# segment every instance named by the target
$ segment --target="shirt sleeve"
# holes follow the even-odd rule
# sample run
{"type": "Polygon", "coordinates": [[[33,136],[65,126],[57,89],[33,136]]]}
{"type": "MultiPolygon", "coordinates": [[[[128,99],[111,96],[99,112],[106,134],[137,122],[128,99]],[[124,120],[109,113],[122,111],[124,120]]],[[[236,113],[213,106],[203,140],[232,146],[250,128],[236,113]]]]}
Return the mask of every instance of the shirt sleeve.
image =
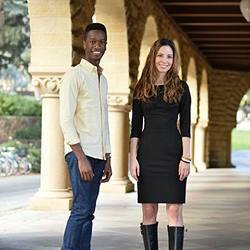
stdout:
{"type": "Polygon", "coordinates": [[[110,132],[108,118],[107,116],[107,125],[106,123],[107,130],[107,134],[106,149],[106,153],[111,153],[111,149],[110,136],[110,132]]]}
{"type": "MultiPolygon", "coordinates": [[[[108,103],[108,101],[106,101],[105,105],[105,109],[106,117],[105,121],[106,125],[105,123],[106,133],[107,133],[106,136],[106,152],[104,153],[111,153],[111,149],[110,136],[109,119],[108,103]]],[[[108,84],[107,86],[107,94],[108,92],[108,84]]]]}
{"type": "Polygon", "coordinates": [[[131,133],[130,138],[135,137],[140,138],[142,133],[143,115],[141,104],[141,102],[137,99],[133,99],[132,108],[132,122],[131,133]]]}
{"type": "Polygon", "coordinates": [[[79,90],[75,73],[73,70],[68,70],[70,71],[66,72],[62,80],[60,87],[60,92],[59,96],[60,104],[60,126],[61,126],[64,137],[65,142],[70,145],[73,145],[81,142],[75,126],[74,122],[74,118],[77,106],[77,102],[78,92],[79,90]]]}
{"type": "Polygon", "coordinates": [[[190,137],[190,133],[191,115],[191,97],[190,93],[189,88],[186,82],[183,82],[184,93],[183,93],[180,104],[180,126],[181,136],[184,137],[190,137]]]}

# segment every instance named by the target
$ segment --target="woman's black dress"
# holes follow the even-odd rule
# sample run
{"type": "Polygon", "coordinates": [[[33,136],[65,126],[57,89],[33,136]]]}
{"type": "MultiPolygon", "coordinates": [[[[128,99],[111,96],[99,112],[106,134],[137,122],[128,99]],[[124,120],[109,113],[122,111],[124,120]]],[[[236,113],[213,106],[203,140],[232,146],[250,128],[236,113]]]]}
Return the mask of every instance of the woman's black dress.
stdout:
{"type": "Polygon", "coordinates": [[[133,100],[132,126],[131,137],[140,137],[137,155],[137,159],[140,166],[140,174],[138,182],[138,203],[185,203],[186,183],[186,179],[180,182],[178,174],[178,168],[182,153],[182,137],[190,137],[190,113],[191,99],[188,86],[185,82],[181,81],[184,91],[179,104],[172,104],[166,103],[163,99],[163,95],[164,85],[157,86],[157,96],[152,98],[149,102],[142,102],[136,99],[133,100]],[[180,133],[177,127],[177,120],[179,114],[180,116],[180,133]],[[143,121],[144,117],[144,128],[142,131],[143,121]]]}

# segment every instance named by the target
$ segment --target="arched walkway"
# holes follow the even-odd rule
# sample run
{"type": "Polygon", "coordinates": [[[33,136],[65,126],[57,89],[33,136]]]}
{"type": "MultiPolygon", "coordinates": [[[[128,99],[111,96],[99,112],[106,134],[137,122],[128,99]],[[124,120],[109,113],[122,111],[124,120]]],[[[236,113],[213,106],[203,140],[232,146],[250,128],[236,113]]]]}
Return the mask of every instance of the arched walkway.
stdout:
{"type": "Polygon", "coordinates": [[[109,93],[108,97],[111,133],[112,153],[112,163],[114,167],[114,173],[111,183],[102,186],[106,189],[117,192],[126,192],[134,189],[128,177],[129,117],[131,95],[135,83],[138,79],[138,72],[143,64],[139,65],[139,60],[143,61],[148,48],[156,38],[166,36],[177,39],[179,43],[175,42],[181,51],[181,73],[189,85],[192,97],[192,165],[202,169],[209,167],[227,168],[231,166],[231,132],[236,123],[236,113],[242,96],[250,86],[250,77],[249,73],[215,70],[210,66],[196,48],[194,48],[187,38],[184,32],[177,27],[176,23],[152,0],[111,0],[107,5],[107,1],[103,0],[59,1],[48,0],[48,5],[41,0],[28,1],[31,30],[31,59],[30,70],[34,86],[40,91],[43,103],[42,126],[42,143],[41,186],[31,203],[32,208],[47,209],[69,209],[71,202],[71,196],[63,154],[63,137],[60,129],[58,116],[59,104],[58,95],[61,77],[70,66],[77,64],[83,54],[82,45],[82,31],[95,15],[96,21],[104,22],[108,29],[108,50],[102,62],[105,74],[109,81],[109,93]]]}

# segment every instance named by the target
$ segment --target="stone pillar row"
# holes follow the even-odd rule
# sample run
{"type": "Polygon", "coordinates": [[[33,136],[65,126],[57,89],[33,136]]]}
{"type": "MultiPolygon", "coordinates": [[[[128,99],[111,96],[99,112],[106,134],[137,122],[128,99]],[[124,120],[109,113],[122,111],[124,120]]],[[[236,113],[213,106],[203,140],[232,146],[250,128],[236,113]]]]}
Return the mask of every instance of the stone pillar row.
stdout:
{"type": "MultiPolygon", "coordinates": [[[[33,73],[33,85],[40,91],[42,102],[42,125],[41,158],[41,180],[39,190],[31,200],[29,205],[32,209],[45,210],[61,209],[66,210],[70,209],[72,201],[72,195],[68,178],[68,173],[66,164],[64,159],[63,136],[59,123],[59,94],[60,82],[62,75],[54,75],[51,72],[51,76],[37,76],[33,73]]],[[[111,162],[113,167],[113,175],[111,181],[102,185],[101,190],[105,192],[114,192],[123,193],[133,191],[134,188],[132,183],[128,178],[128,171],[129,119],[128,114],[131,106],[121,103],[124,99],[124,95],[109,96],[109,114],[112,154],[111,162]]]]}
{"type": "MultiPolygon", "coordinates": [[[[70,66],[72,62],[72,35],[71,31],[73,19],[71,19],[70,5],[68,0],[47,0],[47,4],[44,4],[42,0],[29,1],[29,11],[31,31],[31,59],[30,72],[32,76],[33,85],[37,88],[41,95],[42,101],[42,125],[41,172],[41,182],[39,190],[31,200],[30,205],[31,209],[41,209],[45,210],[58,209],[70,209],[72,201],[72,197],[66,164],[64,159],[63,138],[59,123],[59,93],[61,77],[70,66]]],[[[101,191],[106,192],[117,192],[121,193],[133,191],[134,187],[128,176],[129,132],[129,112],[131,108],[129,104],[129,97],[130,93],[129,64],[127,26],[124,4],[124,0],[110,0],[108,6],[105,0],[95,1],[95,11],[96,21],[105,23],[108,33],[108,43],[107,50],[100,64],[104,67],[104,73],[108,80],[109,84],[109,95],[108,97],[110,130],[112,153],[111,163],[113,168],[113,175],[110,182],[101,185],[101,191]],[[112,6],[112,15],[109,7],[112,6]]],[[[206,129],[207,125],[203,122],[197,121],[197,114],[192,120],[192,169],[195,170],[205,168],[205,154],[204,150],[206,143],[206,129]]],[[[82,1],[85,5],[88,1],[82,1]]]]}

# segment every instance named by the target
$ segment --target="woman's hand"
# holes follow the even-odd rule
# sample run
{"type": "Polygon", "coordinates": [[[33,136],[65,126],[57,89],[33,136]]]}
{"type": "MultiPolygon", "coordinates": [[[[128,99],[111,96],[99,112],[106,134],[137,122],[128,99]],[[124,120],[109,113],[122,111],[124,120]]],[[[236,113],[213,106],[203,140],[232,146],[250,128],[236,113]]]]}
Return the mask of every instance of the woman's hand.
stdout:
{"type": "Polygon", "coordinates": [[[130,173],[133,178],[137,181],[138,181],[139,173],[140,175],[140,169],[139,164],[136,158],[137,157],[131,157],[130,160],[130,173]]]}
{"type": "Polygon", "coordinates": [[[182,181],[186,178],[187,178],[190,172],[190,163],[186,163],[181,160],[179,164],[179,180],[182,181]]]}

